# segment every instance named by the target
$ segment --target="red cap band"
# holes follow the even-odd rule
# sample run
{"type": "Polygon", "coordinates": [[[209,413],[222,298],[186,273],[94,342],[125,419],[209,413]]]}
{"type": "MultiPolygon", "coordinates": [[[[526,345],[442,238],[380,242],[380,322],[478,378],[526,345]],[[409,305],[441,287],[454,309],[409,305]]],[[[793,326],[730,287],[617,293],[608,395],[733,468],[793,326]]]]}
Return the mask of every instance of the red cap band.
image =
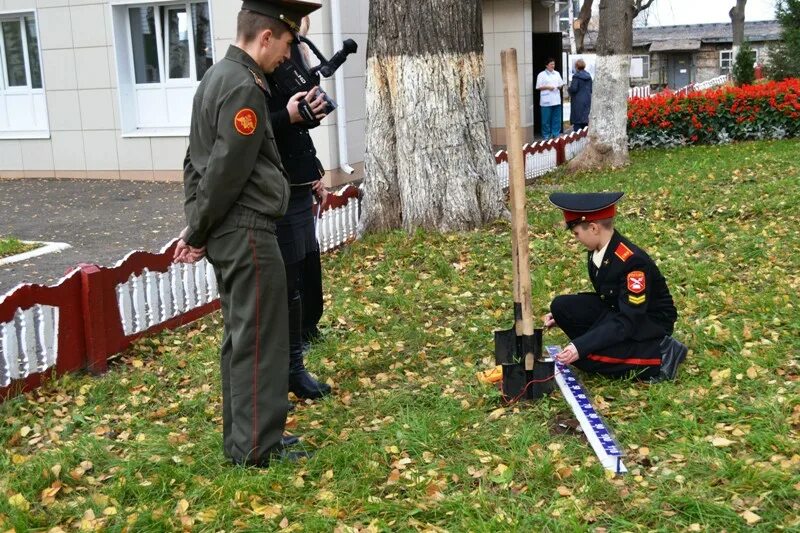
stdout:
{"type": "Polygon", "coordinates": [[[563,211],[566,224],[571,227],[582,222],[590,222],[614,217],[616,213],[616,203],[601,210],[589,212],[579,212],[564,210],[563,211]]]}

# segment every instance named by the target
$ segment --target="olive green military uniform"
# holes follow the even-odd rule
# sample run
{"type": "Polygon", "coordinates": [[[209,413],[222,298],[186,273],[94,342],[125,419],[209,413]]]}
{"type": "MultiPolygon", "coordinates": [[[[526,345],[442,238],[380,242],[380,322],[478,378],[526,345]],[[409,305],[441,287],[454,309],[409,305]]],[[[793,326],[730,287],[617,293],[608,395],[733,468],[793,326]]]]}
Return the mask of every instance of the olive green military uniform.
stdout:
{"type": "Polygon", "coordinates": [[[207,257],[214,267],[221,299],[224,322],[224,335],[221,351],[221,366],[223,401],[223,434],[225,455],[237,464],[265,464],[272,453],[280,452],[280,442],[286,421],[289,350],[286,283],[284,267],[275,234],[275,219],[285,214],[290,194],[289,184],[275,143],[266,102],[264,74],[250,56],[238,47],[231,46],[223,59],[209,69],[199,86],[193,101],[189,148],[185,161],[184,180],[186,201],[185,208],[189,229],[185,242],[192,247],[206,247],[207,257]]]}

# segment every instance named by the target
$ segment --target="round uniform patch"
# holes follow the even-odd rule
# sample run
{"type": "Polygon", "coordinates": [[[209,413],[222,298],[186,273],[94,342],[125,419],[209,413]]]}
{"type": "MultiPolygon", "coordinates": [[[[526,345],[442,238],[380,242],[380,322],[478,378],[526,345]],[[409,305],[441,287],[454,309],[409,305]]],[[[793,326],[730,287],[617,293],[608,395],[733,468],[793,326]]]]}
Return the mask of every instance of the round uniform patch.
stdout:
{"type": "Polygon", "coordinates": [[[255,132],[257,125],[257,116],[253,110],[249,108],[243,108],[236,113],[234,120],[234,125],[236,130],[239,134],[247,136],[251,135],[255,132]]]}
{"type": "Polygon", "coordinates": [[[644,292],[646,287],[646,283],[645,276],[644,272],[640,271],[633,271],[627,274],[627,285],[628,291],[632,293],[637,294],[644,292]]]}

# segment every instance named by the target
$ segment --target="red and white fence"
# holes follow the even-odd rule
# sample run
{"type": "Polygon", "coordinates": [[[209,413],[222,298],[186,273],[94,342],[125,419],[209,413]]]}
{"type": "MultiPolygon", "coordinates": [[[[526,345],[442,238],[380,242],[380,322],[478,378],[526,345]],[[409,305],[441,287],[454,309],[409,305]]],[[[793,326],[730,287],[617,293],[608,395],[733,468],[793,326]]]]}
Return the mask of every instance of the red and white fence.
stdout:
{"type": "MultiPolygon", "coordinates": [[[[556,138],[524,145],[523,150],[525,165],[525,177],[527,181],[545,174],[570,160],[582,150],[588,142],[588,127],[575,132],[564,134],[556,138]]],[[[508,188],[509,178],[508,155],[506,149],[495,153],[495,157],[498,179],[503,189],[508,188]]]]}
{"type": "MultiPolygon", "coordinates": [[[[172,256],[176,243],[174,239],[158,253],[133,251],[114,266],[80,265],[53,286],[23,284],[0,297],[0,400],[37,387],[47,378],[78,370],[100,373],[106,371],[109,357],[128,348],[137,338],[189,323],[219,308],[219,297],[213,269],[206,259],[190,265],[172,263],[172,256]]],[[[348,185],[339,193],[331,195],[316,223],[316,233],[323,253],[337,248],[355,239],[360,212],[360,190],[348,185]]],[[[538,177],[565,163],[583,149],[587,141],[587,127],[578,132],[524,146],[526,179],[538,177]]],[[[504,189],[508,186],[508,152],[502,151],[495,155],[498,178],[504,189]]]]}
{"type": "MultiPolygon", "coordinates": [[[[0,298],[0,401],[19,392],[35,388],[47,377],[80,370],[101,373],[106,370],[108,357],[124,350],[138,337],[177,327],[200,318],[219,307],[218,293],[213,268],[205,259],[194,264],[173,264],[172,256],[176,243],[175,239],[158,253],[132,252],[111,268],[82,264],[52,286],[22,284],[0,298]]],[[[359,190],[349,185],[337,194],[332,194],[317,222],[316,230],[322,251],[329,251],[354,239],[359,215],[359,190]]]]}

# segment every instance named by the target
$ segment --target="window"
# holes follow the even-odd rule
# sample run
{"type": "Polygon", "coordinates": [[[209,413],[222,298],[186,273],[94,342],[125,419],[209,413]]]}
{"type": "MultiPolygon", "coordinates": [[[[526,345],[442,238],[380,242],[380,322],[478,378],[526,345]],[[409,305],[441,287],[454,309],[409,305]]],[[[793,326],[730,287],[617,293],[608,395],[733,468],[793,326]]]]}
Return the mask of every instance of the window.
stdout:
{"type": "Polygon", "coordinates": [[[213,62],[212,36],[209,6],[207,1],[190,1],[185,3],[128,5],[115,5],[112,9],[114,22],[123,129],[123,133],[183,135],[189,126],[192,96],[199,82],[213,62]]]}
{"type": "Polygon", "coordinates": [[[567,34],[569,31],[569,13],[568,9],[569,5],[569,1],[572,1],[573,5],[573,18],[577,19],[581,6],[579,0],[560,0],[562,1],[556,2],[556,14],[558,26],[558,30],[563,34],[567,34]]]}
{"type": "Polygon", "coordinates": [[[631,60],[630,75],[631,79],[644,79],[649,80],[650,76],[650,59],[648,55],[642,55],[638,56],[632,56],[631,60]]]}
{"type": "Polygon", "coordinates": [[[720,51],[720,74],[726,74],[730,73],[732,62],[732,50],[726,50],[724,51],[720,51]]]}
{"type": "MultiPolygon", "coordinates": [[[[725,50],[720,52],[720,74],[729,74],[733,63],[733,54],[732,50],[725,50]]],[[[754,67],[759,61],[759,49],[753,49],[754,59],[754,67]]]]}
{"type": "Polygon", "coordinates": [[[18,138],[45,137],[49,135],[38,40],[36,19],[33,13],[0,14],[0,83],[0,138],[18,138]]]}

